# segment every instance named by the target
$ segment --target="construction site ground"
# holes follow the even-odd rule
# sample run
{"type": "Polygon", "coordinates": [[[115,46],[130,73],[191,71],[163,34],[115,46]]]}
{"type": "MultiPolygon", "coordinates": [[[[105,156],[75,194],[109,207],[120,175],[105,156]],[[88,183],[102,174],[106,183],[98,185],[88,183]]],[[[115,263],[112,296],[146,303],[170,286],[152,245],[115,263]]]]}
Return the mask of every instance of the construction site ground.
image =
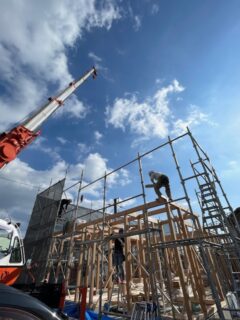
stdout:
{"type": "MultiPolygon", "coordinates": [[[[115,283],[112,292],[111,301],[109,302],[107,289],[103,290],[102,301],[102,306],[107,305],[110,309],[110,310],[114,309],[114,312],[110,312],[107,314],[113,315],[115,319],[130,319],[131,315],[126,315],[125,311],[126,309],[126,299],[123,292],[126,292],[125,283],[119,284],[115,283]],[[119,315],[120,313],[124,313],[124,318],[119,315]]],[[[133,303],[144,301],[144,287],[142,281],[137,283],[131,283],[131,294],[133,303]]],[[[212,299],[212,304],[209,305],[209,319],[214,320],[220,319],[217,313],[217,310],[212,299]]],[[[99,311],[99,295],[95,293],[92,306],[87,306],[97,312],[99,311]]],[[[192,319],[195,320],[203,320],[205,319],[204,315],[200,312],[195,312],[192,319]]],[[[175,319],[169,314],[168,316],[168,310],[162,314],[162,320],[175,319]]],[[[178,301],[180,305],[183,301],[183,297],[179,296],[179,290],[176,289],[174,293],[178,297],[176,301],[178,301]]],[[[66,298],[71,301],[74,301],[75,296],[75,292],[71,291],[66,298]]],[[[233,320],[229,311],[224,311],[224,315],[226,320],[233,320]]],[[[187,319],[187,317],[180,314],[176,314],[175,317],[176,320],[180,320],[187,319]]],[[[228,307],[226,301],[221,302],[222,308],[228,307]]],[[[87,296],[87,301],[89,297],[90,289],[88,289],[87,296]]],[[[211,290],[209,288],[209,296],[211,290]]],[[[172,309],[169,307],[169,311],[172,309]]],[[[234,319],[240,319],[235,317],[234,319]]],[[[211,299],[208,300],[211,302],[211,299]]],[[[194,300],[193,295],[192,298],[194,300]]]]}

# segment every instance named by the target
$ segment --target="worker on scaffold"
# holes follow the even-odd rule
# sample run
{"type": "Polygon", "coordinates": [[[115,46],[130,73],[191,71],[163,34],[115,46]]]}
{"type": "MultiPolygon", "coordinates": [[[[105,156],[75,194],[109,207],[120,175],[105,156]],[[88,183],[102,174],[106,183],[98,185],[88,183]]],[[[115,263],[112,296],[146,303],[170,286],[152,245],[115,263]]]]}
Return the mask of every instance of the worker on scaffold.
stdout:
{"type": "Polygon", "coordinates": [[[60,218],[62,217],[62,213],[64,212],[65,214],[67,211],[67,207],[68,209],[69,204],[71,204],[72,200],[70,199],[62,199],[60,202],[60,206],[58,214],[59,219],[60,218]]]}
{"type": "MultiPolygon", "coordinates": [[[[116,267],[116,270],[119,284],[124,282],[124,272],[123,263],[125,260],[125,256],[123,252],[124,244],[124,238],[122,237],[120,237],[115,239],[114,244],[113,263],[116,267]]],[[[119,235],[123,234],[123,228],[119,229],[119,235]]]]}
{"type": "MultiPolygon", "coordinates": [[[[164,187],[165,189],[166,194],[170,201],[172,201],[169,179],[165,174],[153,171],[149,171],[149,176],[153,184],[153,188],[154,188],[156,195],[157,193],[158,198],[161,198],[162,195],[160,191],[160,188],[164,187]]],[[[146,185],[149,186],[151,185],[146,185]]]]}

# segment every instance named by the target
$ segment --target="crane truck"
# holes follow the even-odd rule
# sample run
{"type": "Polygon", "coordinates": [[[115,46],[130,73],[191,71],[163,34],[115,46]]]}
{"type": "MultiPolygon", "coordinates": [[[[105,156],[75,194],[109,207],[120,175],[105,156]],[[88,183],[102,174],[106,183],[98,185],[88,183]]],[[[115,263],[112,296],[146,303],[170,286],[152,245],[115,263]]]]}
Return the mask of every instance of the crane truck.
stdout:
{"type": "MultiPolygon", "coordinates": [[[[22,123],[7,132],[0,134],[0,169],[16,158],[18,154],[34,140],[40,133],[39,128],[57,109],[61,107],[66,99],[85,81],[91,76],[95,79],[96,75],[97,75],[95,67],[93,67],[83,75],[80,79],[73,81],[59,94],[55,97],[48,98],[48,102],[30,116],[22,123]]],[[[24,248],[19,229],[19,225],[11,222],[0,219],[0,283],[11,285],[15,282],[20,274],[25,262],[24,248]]]]}

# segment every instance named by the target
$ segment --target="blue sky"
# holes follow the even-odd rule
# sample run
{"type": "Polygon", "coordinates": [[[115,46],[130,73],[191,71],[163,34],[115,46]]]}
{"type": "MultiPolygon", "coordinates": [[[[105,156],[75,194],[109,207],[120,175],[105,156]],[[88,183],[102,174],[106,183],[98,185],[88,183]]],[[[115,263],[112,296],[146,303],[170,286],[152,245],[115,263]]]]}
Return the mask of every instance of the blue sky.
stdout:
{"type": "MultiPolygon", "coordinates": [[[[42,189],[63,177],[68,168],[68,184],[75,183],[84,169],[86,183],[136,157],[138,152],[142,153],[166,141],[168,135],[175,136],[182,133],[188,125],[197,139],[210,156],[233,206],[239,206],[238,178],[240,173],[239,164],[240,144],[238,134],[240,121],[239,100],[240,66],[239,37],[240,25],[239,14],[240,4],[238,0],[189,1],[185,0],[157,1],[144,0],[138,1],[80,1],[47,1],[35,2],[27,0],[0,2],[0,131],[8,130],[69,83],[71,79],[77,78],[94,64],[100,70],[97,80],[89,79],[43,127],[41,136],[0,173],[1,185],[0,195],[1,203],[0,212],[2,216],[8,214],[23,222],[23,228],[26,227],[38,188],[42,189]]],[[[109,183],[108,200],[117,197],[123,198],[138,193],[137,180],[137,169],[133,167],[119,173],[109,183]]],[[[148,169],[154,169],[165,172],[170,176],[174,195],[180,194],[178,178],[168,151],[163,151],[144,161],[144,174],[146,181],[148,169]]],[[[86,205],[98,205],[101,200],[101,184],[86,195],[86,205]]],[[[187,161],[193,157],[190,148],[180,149],[183,169],[187,171],[187,161]]],[[[155,199],[152,190],[147,190],[147,201],[155,199]]]]}

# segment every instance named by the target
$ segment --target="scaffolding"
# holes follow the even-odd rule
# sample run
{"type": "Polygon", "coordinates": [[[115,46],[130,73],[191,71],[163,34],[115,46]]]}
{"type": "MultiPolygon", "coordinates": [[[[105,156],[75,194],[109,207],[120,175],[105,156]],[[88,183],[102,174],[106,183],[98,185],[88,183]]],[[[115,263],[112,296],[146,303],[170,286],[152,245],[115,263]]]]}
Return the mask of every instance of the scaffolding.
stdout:
{"type": "MultiPolygon", "coordinates": [[[[144,301],[150,306],[152,319],[210,319],[214,313],[218,313],[218,319],[226,319],[226,309],[232,318],[238,316],[238,308],[240,273],[239,260],[240,256],[239,237],[239,225],[232,208],[209,158],[188,129],[186,133],[174,139],[168,138],[167,142],[143,154],[138,154],[136,158],[99,178],[89,183],[84,183],[83,172],[79,181],[70,186],[61,189],[64,196],[71,193],[76,195],[76,204],[69,207],[62,217],[58,216],[59,207],[54,207],[54,223],[48,235],[48,248],[43,270],[45,278],[56,283],[64,280],[70,294],[74,289],[74,300],[78,301],[81,287],[88,287],[88,307],[99,311],[100,320],[103,313],[113,312],[116,314],[131,315],[134,304],[144,301]],[[148,203],[145,189],[143,159],[163,148],[169,148],[173,159],[182,189],[182,195],[171,202],[164,197],[148,203]],[[107,203],[108,184],[114,175],[132,165],[136,166],[139,175],[140,193],[120,200],[115,199],[112,204],[107,203]],[[124,248],[125,252],[125,268],[126,282],[116,284],[115,269],[113,262],[113,241],[119,237],[118,231],[121,227],[125,230],[121,237],[125,238],[124,248]],[[189,163],[192,174],[185,177],[178,161],[176,150],[177,144],[182,140],[190,142],[193,159],[189,163]],[[102,186],[102,206],[96,209],[83,208],[80,204],[83,194],[97,184],[102,186]],[[193,182],[196,188],[195,193],[201,212],[201,221],[193,208],[192,192],[193,182]],[[138,204],[122,210],[121,205],[129,203],[133,200],[137,200],[138,204]],[[238,305],[232,303],[235,298],[238,305]]],[[[39,218],[34,212],[31,225],[36,225],[39,218]]],[[[27,238],[31,240],[31,234],[36,229],[28,228],[27,238]]],[[[53,207],[49,202],[45,207],[53,207]]],[[[32,248],[28,246],[29,256],[32,248]]],[[[37,214],[44,215],[44,210],[37,214]]],[[[62,194],[57,201],[61,200],[62,194]]]]}
{"type": "MultiPolygon", "coordinates": [[[[48,262],[49,254],[51,250],[52,238],[54,231],[55,225],[57,218],[57,214],[64,187],[65,178],[37,195],[36,199],[26,233],[24,240],[24,244],[26,260],[28,265],[34,263],[38,270],[39,271],[35,274],[34,281],[38,283],[44,280],[45,274],[46,266],[48,262]]],[[[24,272],[19,279],[18,282],[22,283],[30,283],[34,280],[28,275],[28,272],[24,272]]]]}

